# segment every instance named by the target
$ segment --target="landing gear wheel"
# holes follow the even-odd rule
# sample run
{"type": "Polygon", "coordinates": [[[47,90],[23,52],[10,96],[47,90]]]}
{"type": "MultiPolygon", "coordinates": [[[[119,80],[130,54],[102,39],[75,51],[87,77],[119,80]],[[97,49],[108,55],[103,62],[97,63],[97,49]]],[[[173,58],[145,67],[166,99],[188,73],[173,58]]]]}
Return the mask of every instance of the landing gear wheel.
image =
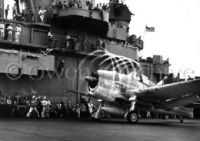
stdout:
{"type": "Polygon", "coordinates": [[[183,123],[183,117],[179,117],[180,123],[183,123]]]}
{"type": "Polygon", "coordinates": [[[135,111],[130,111],[127,115],[127,117],[126,117],[129,123],[137,123],[138,119],[138,113],[135,111]]]}

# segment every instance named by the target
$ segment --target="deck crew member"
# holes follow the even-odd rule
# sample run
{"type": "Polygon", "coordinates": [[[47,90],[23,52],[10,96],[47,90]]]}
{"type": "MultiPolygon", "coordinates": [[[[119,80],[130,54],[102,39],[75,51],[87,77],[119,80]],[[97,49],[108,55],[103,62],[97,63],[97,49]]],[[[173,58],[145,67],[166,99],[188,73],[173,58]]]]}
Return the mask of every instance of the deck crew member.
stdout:
{"type": "Polygon", "coordinates": [[[49,111],[50,113],[50,108],[51,102],[45,97],[47,96],[43,97],[43,100],[41,102],[42,106],[42,110],[41,117],[44,118],[46,117],[47,118],[51,117],[50,116],[49,111]]]}
{"type": "Polygon", "coordinates": [[[65,1],[63,1],[63,9],[67,9],[69,6],[67,2],[65,1]]]}
{"type": "Polygon", "coordinates": [[[22,30],[19,24],[17,27],[16,25],[15,32],[15,42],[19,42],[20,36],[22,30]]]}
{"type": "Polygon", "coordinates": [[[13,19],[16,19],[17,11],[17,7],[16,2],[12,8],[13,19]]]}
{"type": "Polygon", "coordinates": [[[30,108],[26,116],[26,117],[30,117],[34,110],[35,112],[36,113],[38,118],[40,117],[39,114],[39,113],[36,106],[37,106],[36,102],[37,104],[37,98],[36,100],[35,96],[32,96],[32,98],[30,104],[30,108]]]}
{"type": "Polygon", "coordinates": [[[0,39],[4,39],[5,33],[5,26],[3,22],[1,22],[0,25],[0,39]]]}
{"type": "Polygon", "coordinates": [[[12,37],[13,29],[12,23],[9,23],[11,24],[7,27],[8,33],[8,41],[12,41],[12,37]]]}
{"type": "Polygon", "coordinates": [[[39,7],[39,13],[38,13],[40,17],[42,23],[43,21],[44,23],[44,18],[46,11],[43,7],[41,7],[43,8],[39,7]]]}
{"type": "Polygon", "coordinates": [[[91,99],[89,99],[88,104],[89,113],[92,114],[93,112],[94,106],[91,99]]]}
{"type": "Polygon", "coordinates": [[[51,48],[52,48],[53,40],[53,36],[50,30],[48,33],[49,46],[51,48]]]}
{"type": "Polygon", "coordinates": [[[5,10],[5,19],[9,18],[8,17],[8,13],[10,9],[9,6],[9,4],[8,4],[5,10]]]}

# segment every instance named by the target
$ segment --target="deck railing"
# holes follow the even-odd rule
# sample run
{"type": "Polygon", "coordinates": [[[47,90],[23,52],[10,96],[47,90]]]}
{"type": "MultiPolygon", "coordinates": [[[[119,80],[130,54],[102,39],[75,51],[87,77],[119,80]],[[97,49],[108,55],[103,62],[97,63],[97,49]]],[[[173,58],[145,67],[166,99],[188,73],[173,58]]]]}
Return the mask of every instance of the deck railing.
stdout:
{"type": "Polygon", "coordinates": [[[48,44],[48,35],[49,25],[41,23],[23,22],[22,21],[10,20],[0,19],[0,41],[3,42],[7,42],[19,44],[24,44],[42,46],[47,46],[48,44]]]}

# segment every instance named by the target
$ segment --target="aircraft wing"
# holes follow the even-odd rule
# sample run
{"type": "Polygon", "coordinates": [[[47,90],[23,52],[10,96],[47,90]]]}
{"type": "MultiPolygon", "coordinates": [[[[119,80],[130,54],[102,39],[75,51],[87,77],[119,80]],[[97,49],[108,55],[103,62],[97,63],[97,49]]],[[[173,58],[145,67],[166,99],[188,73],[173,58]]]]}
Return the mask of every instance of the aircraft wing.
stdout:
{"type": "Polygon", "coordinates": [[[159,86],[155,86],[143,89],[137,90],[127,90],[127,95],[131,96],[135,96],[135,95],[139,98],[146,100],[153,101],[161,101],[169,99],[177,98],[181,97],[180,98],[188,94],[200,94],[200,79],[196,79],[198,80],[193,80],[181,82],[173,83],[159,86]]]}
{"type": "Polygon", "coordinates": [[[79,95],[90,97],[92,97],[92,96],[86,93],[80,92],[81,91],[71,90],[66,91],[72,93],[79,95]]]}

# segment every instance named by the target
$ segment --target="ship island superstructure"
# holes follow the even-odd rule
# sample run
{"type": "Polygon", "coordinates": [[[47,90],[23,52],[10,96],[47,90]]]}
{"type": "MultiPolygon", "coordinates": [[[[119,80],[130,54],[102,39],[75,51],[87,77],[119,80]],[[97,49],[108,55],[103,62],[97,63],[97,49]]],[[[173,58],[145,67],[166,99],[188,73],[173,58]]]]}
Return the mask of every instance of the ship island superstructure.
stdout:
{"type": "MultiPolygon", "coordinates": [[[[107,4],[95,3],[95,0],[12,0],[15,2],[15,6],[9,8],[8,12],[12,12],[13,16],[10,20],[6,14],[7,5],[5,5],[5,1],[1,0],[0,25],[0,70],[1,74],[0,81],[0,87],[1,95],[5,95],[10,96],[18,94],[22,94],[26,95],[30,90],[36,90],[38,95],[46,95],[55,99],[57,98],[64,97],[70,99],[73,103],[77,103],[80,99],[70,90],[81,92],[86,88],[85,77],[91,73],[98,65],[90,61],[97,56],[91,53],[97,50],[106,50],[112,53],[130,58],[137,61],[141,60],[139,57],[138,52],[143,49],[143,40],[135,35],[129,35],[129,24],[133,15],[125,4],[116,0],[112,0],[107,4]]],[[[143,60],[143,64],[142,67],[147,68],[145,72],[149,78],[157,73],[162,74],[162,78],[168,74],[168,69],[162,71],[159,67],[163,68],[162,63],[158,63],[152,66],[150,62],[143,60]],[[159,72],[152,70],[155,66],[159,72]]],[[[158,81],[158,79],[151,78],[153,80],[158,81]]]]}

